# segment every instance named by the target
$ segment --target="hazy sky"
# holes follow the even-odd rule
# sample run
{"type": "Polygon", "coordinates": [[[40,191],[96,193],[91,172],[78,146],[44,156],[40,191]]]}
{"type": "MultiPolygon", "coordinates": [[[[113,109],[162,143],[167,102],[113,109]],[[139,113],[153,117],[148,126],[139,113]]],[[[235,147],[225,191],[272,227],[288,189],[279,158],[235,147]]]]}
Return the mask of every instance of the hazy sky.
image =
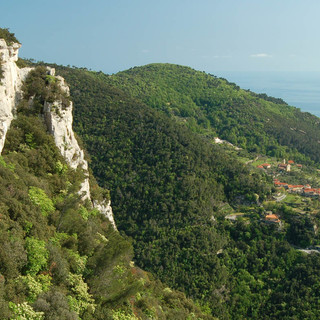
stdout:
{"type": "Polygon", "coordinates": [[[23,45],[19,56],[61,64],[81,66],[110,73],[136,66],[156,62],[167,62],[187,65],[197,69],[213,73],[220,71],[320,71],[320,0],[99,0],[51,0],[1,0],[0,11],[1,27],[9,27],[23,45]]]}

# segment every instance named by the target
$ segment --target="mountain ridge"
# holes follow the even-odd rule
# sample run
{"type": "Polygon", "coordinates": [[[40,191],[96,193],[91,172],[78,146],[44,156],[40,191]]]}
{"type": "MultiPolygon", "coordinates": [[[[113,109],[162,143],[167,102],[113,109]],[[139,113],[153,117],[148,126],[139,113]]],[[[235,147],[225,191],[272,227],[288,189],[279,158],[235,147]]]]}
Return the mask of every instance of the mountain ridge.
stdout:
{"type": "MultiPolygon", "coordinates": [[[[292,107],[276,99],[256,94],[240,89],[237,85],[230,83],[226,80],[193,69],[189,67],[184,67],[171,64],[152,64],[133,68],[105,77],[105,81],[118,87],[152,107],[183,120],[194,130],[210,136],[216,135],[236,145],[255,152],[261,152],[272,156],[283,157],[287,156],[286,146],[303,154],[306,162],[310,158],[314,161],[319,162],[320,146],[316,138],[320,133],[320,125],[319,118],[307,113],[300,112],[298,108],[292,107]],[[261,135],[263,129],[268,135],[261,135]],[[248,123],[252,129],[248,130],[248,123]]],[[[293,155],[298,158],[298,153],[293,155]]]]}

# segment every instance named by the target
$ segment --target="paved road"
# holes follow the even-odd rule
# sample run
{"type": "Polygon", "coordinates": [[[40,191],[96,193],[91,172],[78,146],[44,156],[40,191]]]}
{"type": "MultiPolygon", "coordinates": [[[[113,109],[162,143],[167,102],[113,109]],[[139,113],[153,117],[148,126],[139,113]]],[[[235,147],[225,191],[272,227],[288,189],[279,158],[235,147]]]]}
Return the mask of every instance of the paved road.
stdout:
{"type": "Polygon", "coordinates": [[[298,251],[304,252],[308,254],[312,254],[310,253],[314,252],[319,254],[320,252],[318,250],[310,249],[311,250],[307,249],[298,249],[298,251]]]}
{"type": "Polygon", "coordinates": [[[273,196],[273,198],[277,201],[275,202],[279,202],[285,199],[287,196],[288,195],[284,194],[278,197],[273,196]]]}

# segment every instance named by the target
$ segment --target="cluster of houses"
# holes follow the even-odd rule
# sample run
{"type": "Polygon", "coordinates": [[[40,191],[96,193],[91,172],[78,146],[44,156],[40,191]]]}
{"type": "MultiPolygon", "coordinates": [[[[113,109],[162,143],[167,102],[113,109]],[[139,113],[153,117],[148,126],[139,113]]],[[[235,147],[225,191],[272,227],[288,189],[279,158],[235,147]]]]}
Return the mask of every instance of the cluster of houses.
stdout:
{"type": "MultiPolygon", "coordinates": [[[[279,171],[283,171],[290,172],[291,170],[291,166],[296,165],[296,167],[301,169],[302,167],[302,165],[300,164],[294,164],[296,163],[292,160],[289,160],[287,164],[285,159],[283,162],[278,164],[278,169],[279,171]]],[[[256,166],[261,169],[267,169],[271,168],[271,164],[267,163],[266,163],[256,166]]]]}
{"type": "Polygon", "coordinates": [[[286,183],[281,182],[277,179],[274,179],[274,185],[277,187],[282,187],[288,191],[286,192],[293,193],[297,193],[301,195],[316,198],[320,198],[320,188],[312,188],[309,184],[305,185],[293,185],[286,183]]]}
{"type": "MultiPolygon", "coordinates": [[[[302,185],[294,185],[287,183],[281,182],[275,178],[274,183],[275,187],[279,188],[284,188],[289,193],[296,193],[302,196],[310,197],[320,199],[320,188],[312,188],[310,184],[302,185]]],[[[267,224],[271,224],[279,226],[279,230],[282,228],[283,224],[278,215],[270,211],[266,211],[261,217],[261,221],[267,224]]],[[[294,166],[300,169],[303,167],[302,164],[295,164],[294,160],[290,160],[286,163],[285,159],[282,163],[278,163],[276,167],[280,171],[290,172],[293,165],[294,166]]],[[[226,219],[234,221],[245,214],[231,214],[225,217],[226,219]]],[[[272,168],[272,165],[268,163],[264,163],[256,167],[263,169],[268,169],[272,168]]],[[[283,199],[287,196],[283,195],[283,199]]],[[[278,200],[282,200],[280,196],[278,200]]],[[[272,174],[276,174],[273,171],[272,174]]]]}

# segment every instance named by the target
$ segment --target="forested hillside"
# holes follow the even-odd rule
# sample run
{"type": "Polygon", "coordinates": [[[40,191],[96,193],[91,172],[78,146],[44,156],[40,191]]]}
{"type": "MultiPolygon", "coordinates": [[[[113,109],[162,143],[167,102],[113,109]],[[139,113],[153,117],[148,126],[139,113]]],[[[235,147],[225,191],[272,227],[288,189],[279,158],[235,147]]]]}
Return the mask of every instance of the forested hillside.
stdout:
{"type": "MultiPolygon", "coordinates": [[[[319,318],[318,304],[320,276],[317,271],[320,260],[319,254],[304,254],[289,245],[293,238],[297,244],[310,243],[319,245],[319,235],[313,231],[313,223],[319,224],[319,211],[312,219],[297,217],[293,210],[282,204],[272,203],[265,209],[260,203],[270,197],[272,188],[268,177],[260,171],[251,170],[220,146],[212,145],[211,138],[217,131],[211,123],[206,132],[200,124],[184,126],[185,121],[192,121],[189,117],[173,115],[170,110],[156,110],[140,100],[137,93],[132,96],[131,89],[125,92],[111,84],[113,76],[90,72],[86,70],[60,67],[59,71],[67,80],[71,87],[71,95],[75,103],[75,129],[83,139],[91,157],[91,164],[99,184],[110,189],[118,229],[133,238],[134,258],[138,265],[155,273],[160,279],[196,299],[210,312],[221,319],[263,319],[293,319],[319,318]],[[261,217],[264,210],[271,210],[279,215],[284,223],[283,228],[263,223],[261,217]],[[245,218],[230,222],[224,218],[230,212],[241,212],[245,218]]],[[[301,113],[282,103],[279,111],[277,104],[266,100],[280,101],[268,97],[263,99],[251,93],[239,92],[266,107],[268,112],[293,119],[301,113]]],[[[265,143],[275,143],[275,150],[285,150],[285,154],[295,154],[297,158],[309,162],[308,157],[289,147],[279,146],[274,137],[261,130],[253,132],[253,136],[266,136],[265,143]]],[[[213,81],[225,83],[224,91],[234,93],[225,81],[208,76],[213,81]]],[[[202,110],[189,106],[194,120],[202,110]]],[[[243,121],[243,130],[247,132],[250,142],[250,127],[243,121]]],[[[309,126],[317,118],[305,114],[309,126]]],[[[267,144],[262,143],[259,149],[261,153],[267,144]]],[[[168,96],[173,84],[168,83],[168,96]]],[[[136,91],[141,92],[138,80],[136,91]]],[[[222,105],[224,100],[221,92],[220,100],[222,105]]],[[[144,94],[150,94],[147,86],[144,94]]],[[[252,104],[250,108],[254,111],[256,107],[252,104]]],[[[163,108],[169,108],[169,101],[163,108]]],[[[259,111],[262,120],[264,112],[259,111]]],[[[186,85],[183,90],[189,90],[186,85]]]]}
{"type": "Polygon", "coordinates": [[[138,98],[149,106],[165,113],[185,123],[194,131],[210,137],[217,136],[252,152],[262,153],[281,158],[288,156],[306,162],[310,159],[318,163],[320,162],[320,119],[310,114],[301,112],[296,108],[289,106],[280,99],[271,98],[264,95],[258,95],[248,91],[242,90],[236,85],[220,78],[182,66],[167,64],[153,64],[141,67],[137,67],[109,76],[101,73],[97,75],[109,83],[124,90],[132,96],[138,98]]]}
{"type": "MultiPolygon", "coordinates": [[[[320,319],[320,198],[315,187],[310,195],[289,192],[289,183],[319,184],[320,136],[319,118],[289,106],[280,99],[245,91],[226,80],[185,67],[167,64],[153,64],[110,75],[85,69],[54,66],[70,85],[70,97],[67,90],[62,90],[63,79],[56,77],[45,65],[19,59],[17,66],[33,66],[16,96],[21,100],[14,110],[14,119],[7,134],[0,162],[0,318],[14,320],[98,319],[123,320],[172,319],[191,320],[222,319],[320,319]],[[58,105],[52,104],[50,111],[62,120],[63,112],[70,104],[70,99],[74,102],[74,128],[83,141],[92,172],[80,167],[72,170],[49,132],[44,105],[59,101],[58,105]],[[118,233],[108,218],[95,209],[95,201],[107,200],[111,197],[118,233]],[[293,170],[281,172],[275,168],[280,159],[289,157],[300,162],[299,167],[291,160],[293,170]],[[89,177],[91,198],[79,193],[84,181],[89,177]],[[256,159],[272,160],[273,168],[257,168],[256,159]],[[213,143],[216,135],[241,148],[213,143]],[[276,177],[287,181],[287,189],[276,186],[276,177]]],[[[0,28],[0,36],[9,45],[18,42],[13,33],[0,28]]],[[[10,72],[10,68],[0,69],[0,73],[10,72]]],[[[302,186],[290,185],[291,190],[302,186]]],[[[65,151],[69,147],[63,139],[65,151]]]]}
{"type": "Polygon", "coordinates": [[[75,91],[74,102],[80,106],[75,111],[77,121],[75,125],[79,134],[85,136],[85,141],[92,158],[92,168],[100,183],[111,190],[112,197],[118,228],[135,239],[135,257],[140,266],[157,273],[164,282],[174,283],[177,288],[183,289],[193,296],[198,298],[222,286],[224,273],[216,254],[225,242],[223,235],[218,235],[214,225],[214,219],[222,203],[226,201],[256,201],[256,193],[260,193],[262,199],[269,190],[268,186],[260,181],[263,177],[256,174],[251,176],[244,166],[228,156],[222,149],[207,143],[183,126],[178,126],[168,118],[131,99],[116,89],[99,82],[90,80],[90,75],[85,76],[81,71],[74,71],[78,80],[83,79],[75,91]],[[85,100],[83,94],[93,97],[86,99],[85,105],[80,102],[85,100]]]}
{"type": "MultiPolygon", "coordinates": [[[[59,99],[63,105],[69,99],[56,83],[60,80],[48,74],[45,67],[39,67],[30,72],[23,87],[23,98],[17,107],[16,118],[10,125],[0,162],[0,318],[16,320],[69,319],[111,319],[118,320],[151,319],[213,319],[211,315],[204,312],[182,293],[172,290],[133,263],[133,248],[130,240],[114,229],[108,218],[95,209],[89,199],[83,200],[79,190],[85,176],[81,168],[73,169],[68,165],[55,144],[54,138],[47,132],[43,112],[44,104],[59,99]]],[[[100,188],[92,175],[90,181],[93,201],[98,200],[108,192],[100,188]]]]}

